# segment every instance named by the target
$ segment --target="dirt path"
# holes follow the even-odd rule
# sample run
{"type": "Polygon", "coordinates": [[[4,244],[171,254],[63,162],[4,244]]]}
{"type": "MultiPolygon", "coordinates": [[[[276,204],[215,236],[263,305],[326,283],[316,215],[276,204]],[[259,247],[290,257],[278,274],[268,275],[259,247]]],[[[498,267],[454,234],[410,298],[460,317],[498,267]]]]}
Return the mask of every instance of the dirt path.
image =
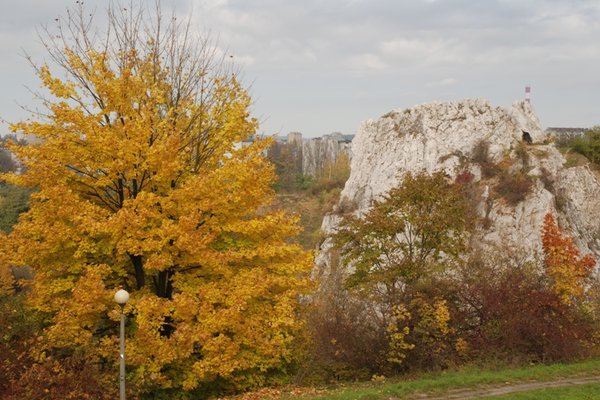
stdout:
{"type": "MultiPolygon", "coordinates": [[[[522,392],[540,389],[564,387],[596,383],[600,384],[600,376],[591,376],[593,377],[571,378],[565,378],[557,380],[545,382],[535,382],[516,384],[508,384],[504,386],[497,385],[474,389],[452,390],[442,396],[416,395],[412,398],[427,400],[444,400],[473,399],[484,398],[490,396],[506,395],[511,393],[522,392]]],[[[391,398],[388,400],[400,400],[397,398],[391,398]]]]}

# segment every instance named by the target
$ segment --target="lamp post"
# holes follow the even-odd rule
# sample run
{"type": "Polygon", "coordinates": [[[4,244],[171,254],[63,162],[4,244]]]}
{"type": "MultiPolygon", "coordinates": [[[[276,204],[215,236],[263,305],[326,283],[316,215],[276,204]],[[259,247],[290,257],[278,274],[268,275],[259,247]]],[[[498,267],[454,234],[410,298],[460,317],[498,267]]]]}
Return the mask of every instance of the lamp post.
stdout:
{"type": "Polygon", "coordinates": [[[124,307],[127,302],[129,298],[129,293],[125,290],[121,289],[114,294],[114,299],[119,305],[121,309],[120,318],[120,380],[119,378],[120,385],[120,400],[126,400],[125,385],[125,315],[123,311],[124,307]]]}

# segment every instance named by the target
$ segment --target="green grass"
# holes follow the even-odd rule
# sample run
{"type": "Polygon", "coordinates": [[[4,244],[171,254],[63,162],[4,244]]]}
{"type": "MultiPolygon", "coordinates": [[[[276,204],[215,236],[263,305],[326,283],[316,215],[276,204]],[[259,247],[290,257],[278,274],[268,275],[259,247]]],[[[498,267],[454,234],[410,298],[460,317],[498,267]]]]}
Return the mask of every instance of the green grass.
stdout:
{"type": "Polygon", "coordinates": [[[558,399],[563,400],[596,400],[600,398],[600,384],[588,384],[584,385],[558,388],[550,388],[510,394],[499,396],[485,397],[486,400],[490,399],[498,400],[502,399],[521,400],[539,399],[550,400],[558,399]]]}
{"type": "MultiPolygon", "coordinates": [[[[450,390],[463,389],[477,389],[488,385],[530,382],[536,381],[540,382],[569,377],[580,377],[596,375],[600,375],[600,359],[576,363],[566,364],[538,365],[520,368],[485,370],[473,367],[466,368],[456,371],[425,374],[411,379],[401,379],[391,380],[381,383],[371,383],[355,384],[329,389],[326,394],[315,396],[283,396],[279,399],[344,400],[383,400],[392,397],[402,398],[424,393],[438,395],[442,395],[450,390]]],[[[563,390],[584,390],[593,391],[594,387],[599,390],[597,385],[585,385],[580,388],[567,388],[563,390]]],[[[514,397],[499,397],[503,398],[516,398],[514,397]]],[[[596,397],[600,397],[597,393],[596,397]]]]}

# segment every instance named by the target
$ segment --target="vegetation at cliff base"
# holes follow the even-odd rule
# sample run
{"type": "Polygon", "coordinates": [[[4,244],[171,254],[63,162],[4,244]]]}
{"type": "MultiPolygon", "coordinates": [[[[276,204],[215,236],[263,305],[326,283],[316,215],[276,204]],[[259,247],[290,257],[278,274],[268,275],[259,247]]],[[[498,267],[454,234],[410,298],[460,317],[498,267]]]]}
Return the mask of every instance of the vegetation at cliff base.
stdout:
{"type": "Polygon", "coordinates": [[[548,213],[541,231],[544,259],[540,260],[509,251],[500,244],[498,252],[480,254],[467,247],[470,231],[476,223],[469,212],[470,198],[469,179],[451,180],[442,173],[407,175],[401,184],[374,202],[369,210],[359,217],[351,212],[344,218],[336,235],[337,249],[333,252],[327,284],[323,284],[315,297],[312,327],[315,340],[315,365],[324,376],[362,379],[425,370],[443,370],[477,360],[504,360],[508,362],[543,362],[560,361],[597,356],[599,351],[600,307],[599,279],[592,271],[597,261],[590,255],[581,255],[573,241],[559,229],[552,214],[548,213]],[[345,272],[343,265],[351,266],[349,272],[345,272]]]}

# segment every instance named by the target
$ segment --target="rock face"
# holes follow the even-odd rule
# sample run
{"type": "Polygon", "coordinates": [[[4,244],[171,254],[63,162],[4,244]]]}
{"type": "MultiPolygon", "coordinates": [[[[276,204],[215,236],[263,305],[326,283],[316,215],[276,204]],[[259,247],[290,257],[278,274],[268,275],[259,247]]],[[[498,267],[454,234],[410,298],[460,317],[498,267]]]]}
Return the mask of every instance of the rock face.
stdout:
{"type": "MultiPolygon", "coordinates": [[[[405,173],[444,171],[451,180],[458,174],[468,170],[473,176],[480,193],[477,211],[480,221],[471,242],[485,252],[501,245],[503,249],[534,257],[541,255],[541,229],[545,214],[550,211],[554,213],[562,229],[573,235],[582,252],[591,252],[600,257],[600,201],[600,184],[593,172],[586,166],[566,168],[564,158],[552,144],[545,144],[546,136],[529,102],[516,102],[509,108],[493,107],[483,99],[451,102],[423,104],[409,109],[391,111],[380,118],[362,123],[352,144],[351,174],[341,195],[340,203],[333,213],[325,217],[322,227],[326,235],[334,232],[339,222],[341,211],[352,203],[359,214],[367,210],[372,200],[398,185],[405,173]],[[482,149],[487,149],[486,162],[496,165],[502,165],[506,173],[525,176],[532,183],[523,199],[508,201],[497,193],[498,178],[486,173],[481,157],[482,149]],[[523,143],[523,131],[528,132],[533,142],[530,146],[523,143]]],[[[316,275],[327,275],[329,268],[328,252],[332,245],[331,239],[326,239],[317,258],[316,275]]]]}

